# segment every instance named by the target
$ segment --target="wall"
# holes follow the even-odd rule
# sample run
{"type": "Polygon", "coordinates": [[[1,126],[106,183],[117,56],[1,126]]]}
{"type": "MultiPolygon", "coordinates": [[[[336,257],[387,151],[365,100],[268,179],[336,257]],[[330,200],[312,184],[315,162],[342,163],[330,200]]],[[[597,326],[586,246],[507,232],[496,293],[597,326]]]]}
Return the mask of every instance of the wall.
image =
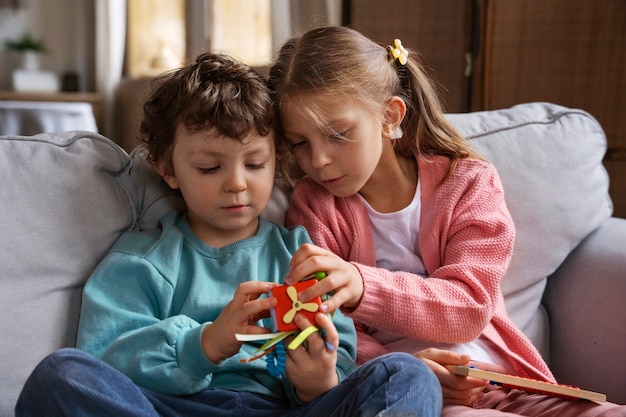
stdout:
{"type": "Polygon", "coordinates": [[[80,76],[81,90],[94,91],[95,87],[94,72],[94,4],[96,0],[20,0],[18,10],[9,6],[0,8],[0,90],[12,90],[11,74],[16,60],[15,54],[4,50],[4,44],[5,40],[18,37],[27,31],[44,40],[50,52],[41,57],[41,69],[53,71],[59,75],[68,72],[75,72],[80,76]]]}

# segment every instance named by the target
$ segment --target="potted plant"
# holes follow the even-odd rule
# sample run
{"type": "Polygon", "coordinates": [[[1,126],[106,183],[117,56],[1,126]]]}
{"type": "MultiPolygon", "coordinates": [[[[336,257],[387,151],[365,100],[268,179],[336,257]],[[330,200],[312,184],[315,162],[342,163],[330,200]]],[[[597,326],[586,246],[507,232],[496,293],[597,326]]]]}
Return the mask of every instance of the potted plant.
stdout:
{"type": "Polygon", "coordinates": [[[28,31],[18,38],[14,39],[5,40],[5,46],[7,50],[16,52],[21,54],[22,58],[22,69],[31,70],[35,71],[39,69],[39,54],[47,51],[45,43],[40,39],[35,38],[28,31]]]}

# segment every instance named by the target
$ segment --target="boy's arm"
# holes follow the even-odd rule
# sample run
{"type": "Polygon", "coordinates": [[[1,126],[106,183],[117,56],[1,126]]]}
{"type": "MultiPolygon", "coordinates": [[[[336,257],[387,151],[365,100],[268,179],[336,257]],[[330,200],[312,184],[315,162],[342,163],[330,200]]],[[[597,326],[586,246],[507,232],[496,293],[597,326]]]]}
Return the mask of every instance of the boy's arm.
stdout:
{"type": "Polygon", "coordinates": [[[334,314],[332,321],[336,328],[339,335],[339,347],[337,353],[337,371],[340,382],[356,368],[357,348],[357,340],[355,328],[352,319],[347,317],[337,310],[334,314]]]}
{"type": "MultiPolygon", "coordinates": [[[[339,383],[353,371],[356,369],[356,334],[354,326],[351,319],[343,315],[337,311],[332,318],[332,322],[336,329],[339,337],[339,345],[337,349],[337,357],[335,369],[339,383]]],[[[283,379],[287,396],[291,406],[297,406],[304,403],[297,395],[295,385],[285,377],[283,379]]]]}
{"type": "MultiPolygon", "coordinates": [[[[356,333],[353,321],[336,309],[332,318],[332,322],[336,329],[339,339],[339,345],[337,349],[337,353],[336,370],[339,382],[340,382],[356,368],[357,342],[356,333]]],[[[295,228],[290,230],[290,237],[292,240],[288,243],[291,253],[294,253],[303,243],[312,243],[308,233],[304,228],[295,228]]],[[[292,405],[298,405],[302,403],[296,394],[294,386],[287,378],[283,378],[286,393],[289,400],[292,405]]]]}
{"type": "Polygon", "coordinates": [[[138,257],[112,251],[92,274],[84,289],[78,332],[77,347],[100,358],[125,374],[140,386],[157,391],[175,394],[190,394],[207,388],[210,382],[211,374],[217,366],[209,362],[202,350],[200,341],[203,325],[184,315],[168,317],[174,286],[160,275],[153,266],[138,257]]]}

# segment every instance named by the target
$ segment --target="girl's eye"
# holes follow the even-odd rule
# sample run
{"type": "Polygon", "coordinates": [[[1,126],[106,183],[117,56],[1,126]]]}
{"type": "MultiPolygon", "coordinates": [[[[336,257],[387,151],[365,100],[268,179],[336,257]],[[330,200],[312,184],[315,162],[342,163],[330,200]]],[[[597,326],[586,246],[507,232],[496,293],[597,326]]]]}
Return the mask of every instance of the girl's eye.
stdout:
{"type": "Polygon", "coordinates": [[[348,131],[345,131],[340,133],[336,132],[329,134],[329,138],[334,141],[343,141],[347,140],[346,134],[347,136],[348,131]]]}

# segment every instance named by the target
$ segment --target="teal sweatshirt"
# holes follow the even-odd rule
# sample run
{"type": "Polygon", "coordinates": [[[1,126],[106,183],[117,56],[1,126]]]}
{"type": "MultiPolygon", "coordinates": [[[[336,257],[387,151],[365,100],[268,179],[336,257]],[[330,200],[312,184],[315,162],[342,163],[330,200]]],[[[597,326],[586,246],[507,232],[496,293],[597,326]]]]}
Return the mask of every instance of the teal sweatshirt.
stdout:
{"type": "MultiPolygon", "coordinates": [[[[245,343],[237,355],[215,364],[204,355],[201,344],[201,334],[204,327],[212,323],[231,300],[238,285],[243,282],[253,280],[282,283],[288,271],[292,254],[304,243],[311,242],[307,232],[301,226],[290,230],[261,219],[259,230],[255,236],[221,248],[210,247],[200,240],[192,231],[185,217],[170,213],[161,220],[161,228],[146,232],[128,232],[122,235],[91,276],[84,288],[78,333],[77,347],[103,360],[128,376],[138,385],[157,392],[180,395],[191,394],[210,388],[219,388],[253,392],[281,398],[292,404],[297,404],[292,384],[284,377],[274,378],[268,373],[264,359],[243,363],[239,360],[249,358],[264,341],[245,343]]],[[[352,321],[337,311],[332,319],[341,339],[338,351],[337,370],[340,380],[355,369],[356,335],[352,321]]],[[[268,321],[259,324],[271,327],[268,321]]]]}

